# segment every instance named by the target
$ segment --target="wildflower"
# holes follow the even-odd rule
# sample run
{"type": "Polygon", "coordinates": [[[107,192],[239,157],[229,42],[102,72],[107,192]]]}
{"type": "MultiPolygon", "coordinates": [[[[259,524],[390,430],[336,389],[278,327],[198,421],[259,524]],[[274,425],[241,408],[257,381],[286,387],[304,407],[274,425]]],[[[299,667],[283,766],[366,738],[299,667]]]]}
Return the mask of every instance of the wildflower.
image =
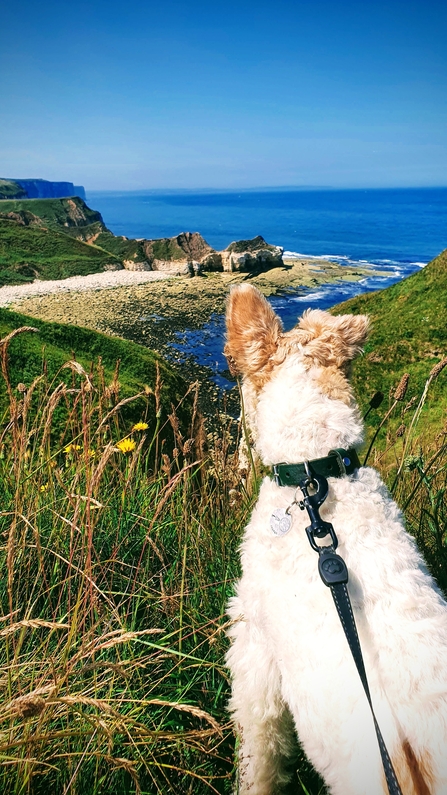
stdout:
{"type": "Polygon", "coordinates": [[[148,429],[148,423],[144,422],[139,422],[135,424],[134,424],[132,428],[132,431],[143,431],[148,429]]]}
{"type": "Polygon", "coordinates": [[[41,483],[39,491],[43,493],[47,491],[49,486],[48,487],[48,483],[44,484],[42,484],[41,483]]]}
{"type": "Polygon", "coordinates": [[[66,454],[72,454],[77,452],[81,450],[81,446],[77,444],[69,444],[64,448],[63,452],[66,454]]]}
{"type": "Polygon", "coordinates": [[[117,443],[116,447],[123,453],[126,454],[131,452],[135,449],[136,445],[135,441],[131,439],[125,438],[117,443]]]}

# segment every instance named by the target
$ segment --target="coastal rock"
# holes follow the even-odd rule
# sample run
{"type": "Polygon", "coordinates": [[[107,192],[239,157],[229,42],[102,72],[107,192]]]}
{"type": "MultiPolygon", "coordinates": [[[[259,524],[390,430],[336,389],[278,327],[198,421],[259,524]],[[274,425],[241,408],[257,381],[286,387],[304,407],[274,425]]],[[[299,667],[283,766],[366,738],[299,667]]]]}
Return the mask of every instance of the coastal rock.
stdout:
{"type": "Polygon", "coordinates": [[[126,270],[135,271],[152,271],[153,269],[150,263],[146,261],[123,260],[123,265],[126,270]]]}
{"type": "Polygon", "coordinates": [[[221,252],[222,264],[222,270],[229,272],[239,271],[246,272],[260,272],[283,265],[282,255],[283,253],[283,248],[266,243],[262,236],[258,236],[250,240],[237,241],[230,244],[225,250],[221,252]]]}

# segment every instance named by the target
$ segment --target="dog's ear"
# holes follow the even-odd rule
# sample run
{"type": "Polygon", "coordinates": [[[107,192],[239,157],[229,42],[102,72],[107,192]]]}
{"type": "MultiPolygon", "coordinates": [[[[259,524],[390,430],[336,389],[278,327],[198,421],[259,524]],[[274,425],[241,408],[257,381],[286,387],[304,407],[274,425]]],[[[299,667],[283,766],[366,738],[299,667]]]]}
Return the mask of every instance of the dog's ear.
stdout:
{"type": "Polygon", "coordinates": [[[227,341],[224,351],[228,361],[229,368],[233,375],[243,374],[252,377],[264,368],[277,349],[279,338],[282,332],[282,325],[281,321],[263,295],[253,285],[243,284],[232,288],[228,301],[226,317],[227,331],[227,341]]]}
{"type": "Polygon", "coordinates": [[[323,365],[334,365],[341,367],[360,353],[367,338],[369,327],[369,318],[364,315],[349,315],[333,316],[321,310],[307,310],[299,321],[298,328],[303,334],[300,341],[303,346],[303,352],[323,365]]]}

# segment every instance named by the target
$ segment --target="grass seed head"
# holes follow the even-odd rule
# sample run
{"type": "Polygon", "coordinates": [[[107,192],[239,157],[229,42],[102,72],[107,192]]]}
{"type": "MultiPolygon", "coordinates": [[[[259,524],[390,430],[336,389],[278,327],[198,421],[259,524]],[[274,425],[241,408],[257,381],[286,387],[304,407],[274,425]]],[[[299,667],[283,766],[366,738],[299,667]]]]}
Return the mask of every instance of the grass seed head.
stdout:
{"type": "Polygon", "coordinates": [[[430,380],[434,380],[441,372],[447,365],[447,357],[445,357],[433,367],[429,375],[430,380]]]}
{"type": "Polygon", "coordinates": [[[404,398],[407,391],[410,376],[409,373],[405,373],[402,377],[395,391],[394,395],[394,399],[401,402],[404,398]]]}

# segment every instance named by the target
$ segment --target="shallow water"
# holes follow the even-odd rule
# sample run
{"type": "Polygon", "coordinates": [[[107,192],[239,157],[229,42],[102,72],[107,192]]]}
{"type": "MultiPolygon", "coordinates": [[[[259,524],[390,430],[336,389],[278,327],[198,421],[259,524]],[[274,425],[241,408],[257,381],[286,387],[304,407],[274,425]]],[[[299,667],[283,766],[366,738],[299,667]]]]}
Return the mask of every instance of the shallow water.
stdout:
{"type": "MultiPolygon", "coordinates": [[[[280,316],[286,331],[291,329],[296,323],[299,316],[308,308],[326,310],[339,303],[362,293],[372,292],[387,287],[419,269],[420,266],[409,265],[404,269],[392,270],[392,275],[367,277],[361,281],[322,285],[317,288],[302,289],[298,293],[271,296],[269,300],[276,312],[280,316]]],[[[176,359],[185,360],[191,355],[200,365],[209,367],[213,371],[212,380],[222,389],[231,388],[234,384],[225,377],[227,365],[223,352],[225,341],[225,324],[223,315],[215,315],[200,329],[177,332],[177,342],[171,344],[176,359]]]]}

